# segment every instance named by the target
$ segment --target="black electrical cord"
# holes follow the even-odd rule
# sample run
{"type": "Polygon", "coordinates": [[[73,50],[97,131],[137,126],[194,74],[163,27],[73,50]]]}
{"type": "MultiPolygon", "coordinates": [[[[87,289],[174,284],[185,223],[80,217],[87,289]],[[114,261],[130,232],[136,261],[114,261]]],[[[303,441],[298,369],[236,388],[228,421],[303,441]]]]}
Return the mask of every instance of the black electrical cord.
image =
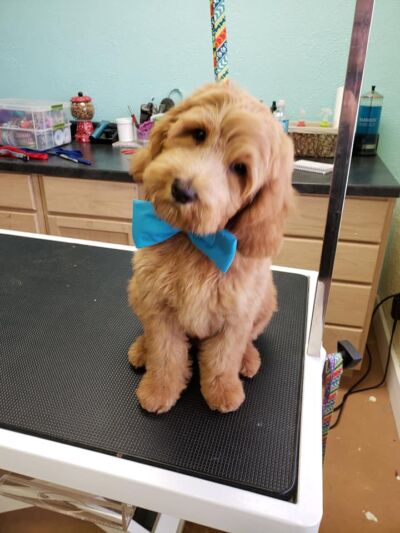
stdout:
{"type": "MultiPolygon", "coordinates": [[[[341,403],[335,407],[334,412],[339,411],[336,421],[330,426],[330,429],[334,429],[339,423],[347,400],[350,395],[360,392],[377,388],[381,386],[385,382],[389,366],[391,349],[395,332],[397,325],[397,320],[394,320],[389,344],[387,357],[383,376],[381,380],[378,384],[364,388],[355,390],[356,387],[366,379],[370,372],[372,367],[372,358],[367,345],[366,347],[366,353],[368,358],[367,367],[364,373],[349,389],[344,395],[341,403]]],[[[381,300],[375,307],[372,314],[371,321],[379,308],[388,300],[399,295],[399,293],[394,293],[381,300]]]]}
{"type": "MultiPolygon", "coordinates": [[[[381,380],[378,384],[356,390],[355,392],[359,392],[366,391],[378,388],[379,387],[385,383],[387,375],[390,362],[390,354],[393,341],[398,321],[399,320],[395,320],[393,323],[391,335],[388,350],[388,354],[385,365],[384,373],[381,380]]],[[[369,354],[369,355],[371,359],[371,354],[369,353],[369,349],[367,346],[367,350],[369,354]]]]}

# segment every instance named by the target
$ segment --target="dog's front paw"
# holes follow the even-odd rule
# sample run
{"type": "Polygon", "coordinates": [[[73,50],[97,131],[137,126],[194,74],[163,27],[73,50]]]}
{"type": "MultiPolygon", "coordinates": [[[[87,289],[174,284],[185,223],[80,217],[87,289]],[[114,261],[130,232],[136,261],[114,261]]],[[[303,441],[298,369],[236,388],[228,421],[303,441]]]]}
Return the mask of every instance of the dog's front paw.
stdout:
{"type": "Polygon", "coordinates": [[[245,397],[243,386],[239,378],[231,379],[233,378],[228,379],[221,376],[214,379],[212,382],[202,385],[202,393],[211,410],[217,410],[223,413],[231,412],[237,410],[243,402],[245,397]]]}
{"type": "Polygon", "coordinates": [[[164,381],[157,380],[147,373],[146,373],[142,379],[136,391],[136,395],[143,409],[149,412],[161,414],[169,411],[175,404],[179,398],[182,391],[182,387],[178,388],[172,384],[164,381]]]}
{"type": "Polygon", "coordinates": [[[242,365],[240,370],[240,374],[245,377],[250,378],[254,377],[260,368],[261,362],[260,356],[258,351],[250,341],[247,346],[244,354],[242,360],[242,365]]]}
{"type": "Polygon", "coordinates": [[[139,368],[145,366],[145,347],[144,336],[142,335],[135,340],[130,347],[128,351],[128,355],[129,363],[136,368],[139,368]]]}

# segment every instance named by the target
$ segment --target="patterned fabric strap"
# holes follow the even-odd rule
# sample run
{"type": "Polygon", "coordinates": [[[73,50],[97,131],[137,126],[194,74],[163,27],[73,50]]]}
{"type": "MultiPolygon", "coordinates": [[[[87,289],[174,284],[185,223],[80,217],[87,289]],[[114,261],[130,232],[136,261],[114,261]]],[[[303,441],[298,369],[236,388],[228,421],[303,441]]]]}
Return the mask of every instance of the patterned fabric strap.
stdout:
{"type": "Polygon", "coordinates": [[[227,59],[227,38],[226,21],[224,0],[210,0],[210,8],[211,22],[212,38],[213,54],[214,72],[216,81],[223,80],[228,77],[229,71],[227,59]]]}
{"type": "Polygon", "coordinates": [[[343,370],[343,361],[342,356],[339,352],[327,354],[324,370],[324,395],[322,413],[322,434],[323,456],[325,456],[326,443],[331,419],[343,370]]]}

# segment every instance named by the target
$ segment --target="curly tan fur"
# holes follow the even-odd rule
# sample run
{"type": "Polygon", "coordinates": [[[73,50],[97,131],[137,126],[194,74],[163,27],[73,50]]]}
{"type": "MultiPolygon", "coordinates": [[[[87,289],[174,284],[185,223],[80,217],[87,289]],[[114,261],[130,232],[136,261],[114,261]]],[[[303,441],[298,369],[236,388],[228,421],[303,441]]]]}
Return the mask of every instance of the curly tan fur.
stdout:
{"type": "Polygon", "coordinates": [[[252,342],[264,329],[276,308],[276,294],[270,269],[272,256],[278,252],[282,240],[284,220],[292,198],[291,178],[293,162],[293,145],[264,105],[234,84],[220,83],[205,86],[171,110],[153,128],[148,146],[140,150],[132,160],[131,172],[135,179],[143,182],[146,198],[152,201],[159,216],[175,227],[203,235],[227,228],[238,237],[238,251],[230,269],[224,274],[181,233],[163,243],[139,250],[133,260],[134,274],[129,284],[129,301],[142,322],[145,332],[129,349],[129,362],[135,366],[146,366],[146,371],[136,392],[142,407],[150,412],[165,413],[175,404],[191,377],[191,366],[188,353],[190,339],[198,339],[201,391],[210,408],[225,412],[236,410],[245,398],[239,374],[252,378],[260,367],[260,357],[252,342]],[[183,204],[176,202],[171,194],[172,183],[176,177],[190,182],[198,196],[194,202],[183,204]],[[207,135],[203,143],[194,140],[193,131],[203,129],[207,135]],[[238,163],[246,166],[245,175],[236,171],[238,163]]]}

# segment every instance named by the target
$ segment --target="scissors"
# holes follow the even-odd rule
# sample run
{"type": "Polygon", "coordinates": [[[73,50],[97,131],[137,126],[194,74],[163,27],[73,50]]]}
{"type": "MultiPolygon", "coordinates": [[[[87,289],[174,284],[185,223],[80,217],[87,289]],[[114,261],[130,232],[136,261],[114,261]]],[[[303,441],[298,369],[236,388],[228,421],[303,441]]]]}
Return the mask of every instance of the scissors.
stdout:
{"type": "Polygon", "coordinates": [[[68,150],[57,147],[46,151],[48,154],[55,155],[67,160],[77,163],[79,163],[87,165],[91,165],[92,163],[91,161],[83,158],[81,150],[68,150]]]}
{"type": "Polygon", "coordinates": [[[48,154],[34,151],[30,151],[29,149],[23,149],[10,145],[0,145],[0,156],[5,157],[17,158],[26,161],[30,159],[35,159],[48,160],[48,154]]]}

